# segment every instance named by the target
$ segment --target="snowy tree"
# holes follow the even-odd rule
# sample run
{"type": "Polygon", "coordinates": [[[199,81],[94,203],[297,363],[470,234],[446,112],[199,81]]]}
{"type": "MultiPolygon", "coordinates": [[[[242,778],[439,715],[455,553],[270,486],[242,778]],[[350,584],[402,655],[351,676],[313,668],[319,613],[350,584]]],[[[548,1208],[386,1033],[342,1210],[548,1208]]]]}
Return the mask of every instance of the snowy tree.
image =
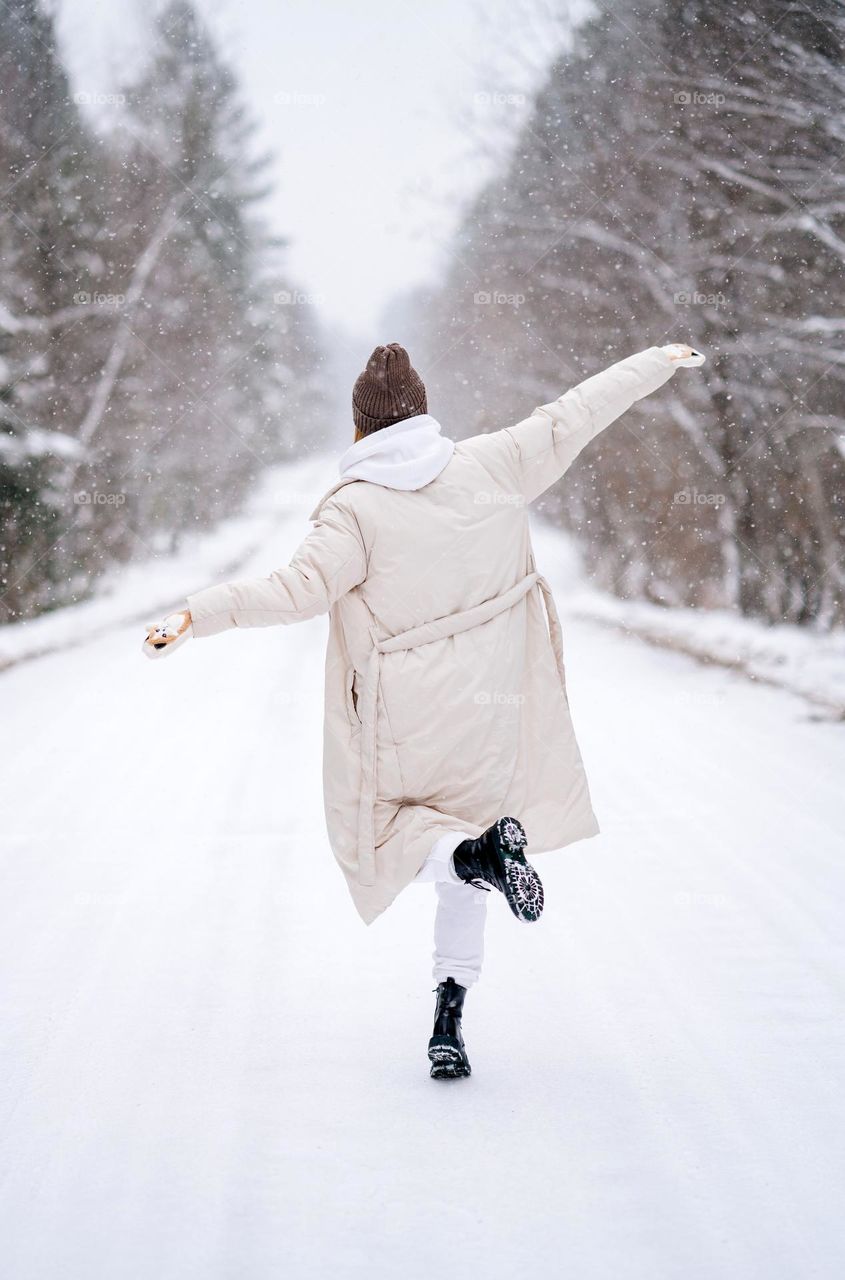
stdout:
{"type": "Polygon", "coordinates": [[[227,513],[261,467],[294,447],[291,424],[296,422],[297,394],[279,394],[309,374],[316,348],[309,308],[285,309],[276,296],[295,292],[280,270],[280,246],[264,225],[260,210],[266,161],[255,155],[252,124],[242,107],[236,82],[190,4],[174,0],[158,18],[153,58],[146,74],[126,92],[130,104],[119,158],[131,212],[125,272],[153,247],[156,261],[130,329],[122,337],[127,378],[104,412],[114,418],[131,412],[134,428],[123,437],[121,467],[133,489],[142,526],[151,521],[174,530],[227,513]]]}

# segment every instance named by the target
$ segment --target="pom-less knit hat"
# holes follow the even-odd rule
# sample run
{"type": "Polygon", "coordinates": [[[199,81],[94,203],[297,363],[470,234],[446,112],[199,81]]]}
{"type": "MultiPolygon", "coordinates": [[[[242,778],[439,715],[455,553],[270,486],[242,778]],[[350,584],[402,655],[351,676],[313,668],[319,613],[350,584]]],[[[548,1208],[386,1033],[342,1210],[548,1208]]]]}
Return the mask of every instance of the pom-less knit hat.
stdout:
{"type": "Polygon", "coordinates": [[[354,385],[352,401],[354,423],[359,436],[365,436],[407,418],[427,413],[427,403],[425,387],[420,377],[411,365],[407,351],[396,342],[376,347],[354,385]]]}

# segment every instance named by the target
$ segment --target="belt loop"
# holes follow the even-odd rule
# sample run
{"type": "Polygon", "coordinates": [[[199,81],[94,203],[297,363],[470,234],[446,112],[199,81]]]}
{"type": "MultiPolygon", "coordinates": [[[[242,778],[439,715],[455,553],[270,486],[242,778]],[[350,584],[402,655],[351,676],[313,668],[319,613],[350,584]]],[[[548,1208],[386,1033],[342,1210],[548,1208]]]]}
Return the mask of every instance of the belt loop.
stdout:
{"type": "Polygon", "coordinates": [[[558,612],[550,586],[544,576],[537,573],[537,582],[543,597],[549,628],[549,633],[556,665],[564,695],[566,696],[566,683],[562,631],[558,612]]]}
{"type": "Polygon", "coordinates": [[[358,883],[369,887],[375,883],[375,838],[374,811],[377,798],[377,750],[378,700],[381,656],[375,627],[371,623],[368,627],[371,644],[362,692],[361,713],[362,722],[357,851],[358,857],[358,883]]]}

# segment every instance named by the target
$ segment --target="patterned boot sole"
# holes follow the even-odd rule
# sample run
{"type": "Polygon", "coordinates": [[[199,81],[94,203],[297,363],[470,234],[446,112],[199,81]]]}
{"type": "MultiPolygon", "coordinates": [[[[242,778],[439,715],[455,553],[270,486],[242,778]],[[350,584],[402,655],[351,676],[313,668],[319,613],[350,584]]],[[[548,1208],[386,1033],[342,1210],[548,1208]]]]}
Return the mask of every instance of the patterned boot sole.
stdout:
{"type": "Polygon", "coordinates": [[[471,1073],[469,1062],[457,1043],[449,1037],[432,1037],[428,1050],[428,1055],[431,1065],[431,1079],[454,1079],[468,1077],[471,1073]]]}
{"type": "Polygon", "coordinates": [[[536,871],[526,860],[523,852],[528,842],[522,825],[517,819],[506,817],[499,820],[497,825],[506,881],[505,896],[514,915],[523,922],[536,922],[542,914],[544,903],[544,895],[542,883],[536,871]]]}

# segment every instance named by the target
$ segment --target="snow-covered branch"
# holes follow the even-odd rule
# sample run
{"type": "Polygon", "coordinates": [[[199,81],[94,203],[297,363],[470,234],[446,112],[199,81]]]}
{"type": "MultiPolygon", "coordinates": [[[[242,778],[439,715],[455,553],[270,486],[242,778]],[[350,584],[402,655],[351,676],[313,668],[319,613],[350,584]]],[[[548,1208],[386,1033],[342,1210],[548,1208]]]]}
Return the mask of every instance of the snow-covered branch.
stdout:
{"type": "Polygon", "coordinates": [[[168,236],[179,221],[181,212],[187,204],[187,193],[181,193],[170,200],[160,220],[135,266],[126,293],[125,303],[117,328],[116,334],[87,411],[76,433],[77,439],[84,445],[89,444],[100,426],[132,339],[132,333],[129,321],[143,298],[144,290],[168,236]]]}

